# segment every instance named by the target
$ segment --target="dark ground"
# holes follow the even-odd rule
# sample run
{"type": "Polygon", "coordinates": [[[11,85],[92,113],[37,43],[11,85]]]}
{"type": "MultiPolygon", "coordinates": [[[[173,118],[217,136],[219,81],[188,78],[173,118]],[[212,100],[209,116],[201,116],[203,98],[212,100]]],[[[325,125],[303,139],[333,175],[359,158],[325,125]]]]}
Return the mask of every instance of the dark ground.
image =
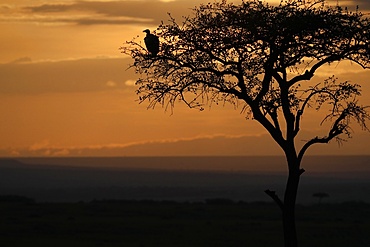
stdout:
{"type": "MultiPolygon", "coordinates": [[[[0,240],[1,246],[8,247],[79,246],[109,246],[142,247],[146,246],[197,247],[226,247],[249,246],[256,247],[283,246],[282,231],[279,208],[274,204],[262,202],[248,203],[217,199],[196,203],[161,201],[99,201],[72,203],[36,203],[21,197],[1,197],[0,208],[0,240]]],[[[357,202],[349,202],[333,204],[319,204],[307,206],[297,205],[297,219],[300,247],[318,247],[322,246],[349,247],[370,247],[370,204],[357,202]]]]}
{"type": "MultiPolygon", "coordinates": [[[[229,198],[235,201],[241,200],[248,202],[259,201],[272,202],[271,198],[263,192],[267,189],[276,191],[279,196],[283,195],[287,174],[276,170],[280,167],[281,157],[146,157],[142,158],[134,157],[119,157],[115,158],[31,158],[18,160],[12,159],[0,159],[0,195],[10,194],[27,196],[34,199],[38,202],[74,202],[83,201],[87,202],[97,199],[135,200],[150,199],[159,201],[163,200],[180,201],[201,201],[207,198],[229,198]],[[162,163],[163,169],[153,169],[149,167],[154,163],[162,163]],[[204,170],[206,165],[215,167],[215,170],[204,170]],[[246,170],[237,170],[242,168],[244,163],[246,170]],[[251,171],[251,166],[258,170],[251,171]],[[222,168],[227,170],[217,170],[222,168]]],[[[331,157],[309,157],[307,166],[303,166],[308,170],[303,175],[300,183],[297,203],[308,205],[317,202],[317,198],[312,197],[314,193],[323,192],[331,195],[323,201],[329,203],[340,203],[346,201],[362,201],[370,204],[370,156],[355,157],[358,163],[351,163],[351,157],[331,157]],[[325,172],[322,167],[329,169],[325,172]]]]}

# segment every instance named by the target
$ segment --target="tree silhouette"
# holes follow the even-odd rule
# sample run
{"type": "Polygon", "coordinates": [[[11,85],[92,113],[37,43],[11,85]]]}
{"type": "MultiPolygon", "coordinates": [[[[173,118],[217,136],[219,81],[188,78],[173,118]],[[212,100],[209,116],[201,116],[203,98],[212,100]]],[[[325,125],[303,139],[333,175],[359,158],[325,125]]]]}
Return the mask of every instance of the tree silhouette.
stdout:
{"type": "Polygon", "coordinates": [[[322,199],[325,198],[329,197],[329,194],[322,192],[319,192],[315,193],[311,196],[319,198],[318,199],[318,203],[321,204],[322,199]]]}
{"type": "Polygon", "coordinates": [[[150,56],[140,41],[132,40],[121,46],[122,53],[129,55],[135,60],[132,66],[140,76],[136,83],[138,87],[137,93],[141,102],[148,102],[148,107],[153,108],[158,105],[170,109],[179,101],[185,102],[189,107],[202,109],[207,104],[227,102],[241,108],[248,117],[260,123],[269,133],[285,154],[288,168],[288,176],[284,196],[282,200],[274,191],[268,190],[264,191],[278,204],[282,212],[285,247],[297,247],[295,219],[295,204],[300,177],[304,171],[301,167],[301,161],[308,148],[315,144],[329,142],[333,140],[341,141],[351,136],[352,130],[349,126],[357,122],[363,129],[367,130],[365,122],[369,117],[365,107],[357,102],[361,93],[359,85],[345,81],[339,81],[334,75],[318,84],[310,83],[316,72],[325,65],[346,60],[365,68],[369,68],[370,54],[370,27],[368,18],[358,11],[351,12],[338,6],[333,7],[327,6],[323,0],[281,2],[277,7],[261,1],[245,1],[237,5],[225,1],[201,5],[193,9],[193,16],[185,18],[180,25],[170,16],[169,24],[162,23],[156,30],[161,42],[161,48],[157,56],[150,56]],[[322,121],[330,123],[326,135],[312,137],[301,148],[297,148],[295,141],[300,131],[303,113],[309,108],[326,113],[322,121]]]}

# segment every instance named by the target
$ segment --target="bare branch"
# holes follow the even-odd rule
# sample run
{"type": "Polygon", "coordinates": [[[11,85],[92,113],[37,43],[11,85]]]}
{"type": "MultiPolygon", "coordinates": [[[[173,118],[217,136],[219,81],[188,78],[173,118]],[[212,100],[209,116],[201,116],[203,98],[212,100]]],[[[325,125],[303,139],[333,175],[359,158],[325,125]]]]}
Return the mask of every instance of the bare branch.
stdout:
{"type": "Polygon", "coordinates": [[[358,106],[355,101],[350,103],[348,103],[347,107],[338,114],[334,113],[326,118],[336,118],[331,127],[329,131],[327,136],[321,137],[316,137],[304,144],[299,153],[298,158],[300,160],[302,160],[303,156],[310,146],[320,143],[327,143],[342,134],[346,134],[347,136],[351,136],[351,130],[350,128],[351,120],[353,120],[358,124],[365,130],[369,131],[368,127],[367,127],[366,123],[370,118],[370,116],[366,110],[369,107],[358,106]]]}
{"type": "Polygon", "coordinates": [[[265,193],[271,197],[277,204],[282,211],[284,207],[284,205],[280,198],[277,196],[275,191],[267,190],[265,190],[265,193]]]}

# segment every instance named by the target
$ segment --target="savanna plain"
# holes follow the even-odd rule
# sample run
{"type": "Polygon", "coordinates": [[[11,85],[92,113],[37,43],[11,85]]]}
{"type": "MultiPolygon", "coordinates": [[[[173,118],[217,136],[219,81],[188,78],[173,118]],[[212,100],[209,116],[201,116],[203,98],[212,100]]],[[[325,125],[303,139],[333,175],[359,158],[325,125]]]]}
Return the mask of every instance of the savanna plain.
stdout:
{"type": "MultiPolygon", "coordinates": [[[[1,216],[0,233],[1,245],[17,247],[30,246],[180,246],[251,246],[259,247],[274,246],[283,246],[282,231],[279,212],[275,204],[259,202],[251,203],[235,202],[224,199],[216,199],[195,203],[163,201],[98,201],[74,203],[35,203],[29,200],[17,200],[0,202],[1,216]]],[[[321,204],[306,206],[299,205],[297,209],[297,222],[300,246],[370,246],[370,204],[355,202],[334,204],[321,204]]]]}
{"type": "MultiPolygon", "coordinates": [[[[89,159],[1,159],[0,208],[0,236],[1,246],[17,247],[22,246],[187,246],[251,246],[256,247],[283,246],[283,236],[280,210],[263,192],[263,188],[276,189],[279,194],[284,184],[284,171],[249,171],[238,168],[238,164],[245,163],[246,158],[213,158],[197,158],[199,164],[211,161],[215,170],[197,165],[198,170],[190,166],[189,170],[183,170],[189,162],[196,165],[194,158],[164,158],[146,158],[141,160],[128,158],[95,159],[94,166],[89,159]],[[215,169],[219,166],[216,160],[221,163],[230,160],[235,166],[230,170],[215,169]],[[147,168],[148,160],[163,163],[160,170],[147,168]],[[134,164],[141,169],[134,169],[128,166],[116,167],[119,163],[134,164]],[[99,166],[104,162],[108,162],[104,169],[99,166]],[[176,170],[172,165],[175,161],[177,165],[176,170]]],[[[369,181],[367,167],[369,157],[359,157],[352,165],[353,172],[340,172],[340,163],[337,163],[337,174],[320,172],[320,164],[311,166],[312,174],[308,173],[302,184],[301,196],[298,201],[297,210],[297,226],[300,246],[353,246],[370,246],[370,226],[369,181]],[[311,196],[316,192],[325,192],[329,196],[321,199],[311,196]]],[[[248,158],[255,164],[263,164],[272,158],[248,158]]],[[[328,156],[323,163],[329,164],[334,159],[328,156]]],[[[353,160],[353,157],[342,157],[338,160],[353,160]]]]}

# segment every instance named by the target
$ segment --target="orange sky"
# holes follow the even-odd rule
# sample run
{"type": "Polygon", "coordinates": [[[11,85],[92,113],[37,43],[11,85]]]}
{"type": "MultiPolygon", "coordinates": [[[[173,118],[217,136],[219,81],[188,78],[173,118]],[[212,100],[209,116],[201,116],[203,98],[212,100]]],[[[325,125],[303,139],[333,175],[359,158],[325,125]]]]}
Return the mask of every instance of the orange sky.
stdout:
{"type": "MultiPolygon", "coordinates": [[[[228,106],[211,108],[201,112],[187,108],[181,104],[177,105],[172,114],[161,109],[147,110],[145,105],[139,105],[136,99],[134,83],[136,76],[132,71],[125,71],[130,59],[121,54],[118,49],[124,42],[138,35],[143,38],[142,30],[146,28],[154,29],[162,20],[167,21],[167,12],[171,12],[177,19],[189,13],[191,8],[202,1],[189,0],[177,1],[109,1],[105,0],[85,1],[64,0],[56,1],[30,0],[1,0],[0,8],[0,156],[28,156],[125,155],[254,155],[282,154],[276,145],[260,126],[254,121],[246,121],[240,110],[228,106]]],[[[317,81],[335,73],[342,79],[360,83],[363,87],[362,104],[370,105],[370,72],[348,64],[339,64],[321,70],[313,80],[317,81]]],[[[307,154],[370,154],[370,135],[355,128],[354,138],[340,148],[335,144],[315,147],[307,154]]],[[[312,112],[304,117],[303,134],[299,141],[315,136],[320,128],[319,121],[312,112]]],[[[369,1],[338,1],[352,6],[359,3],[361,11],[370,9],[369,1]]]]}

